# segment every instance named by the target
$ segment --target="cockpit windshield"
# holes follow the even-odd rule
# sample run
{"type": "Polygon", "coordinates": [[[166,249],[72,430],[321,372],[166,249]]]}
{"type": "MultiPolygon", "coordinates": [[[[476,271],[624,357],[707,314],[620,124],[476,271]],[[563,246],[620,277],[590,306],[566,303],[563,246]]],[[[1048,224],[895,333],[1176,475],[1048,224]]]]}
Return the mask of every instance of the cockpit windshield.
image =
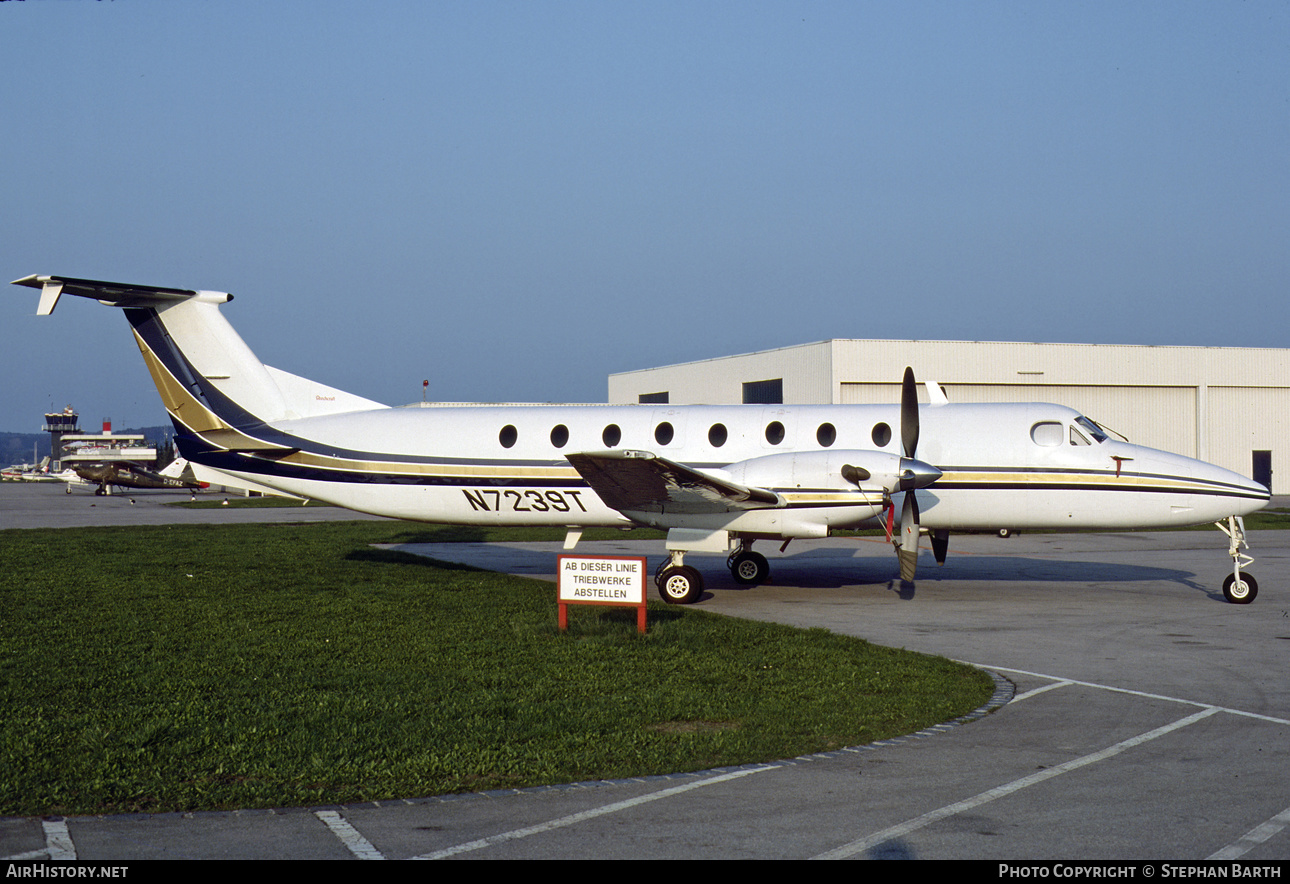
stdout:
{"type": "Polygon", "coordinates": [[[1109,437],[1105,430],[1099,425],[1093,421],[1081,415],[1075,419],[1075,423],[1092,437],[1096,442],[1100,444],[1106,441],[1109,437]]]}

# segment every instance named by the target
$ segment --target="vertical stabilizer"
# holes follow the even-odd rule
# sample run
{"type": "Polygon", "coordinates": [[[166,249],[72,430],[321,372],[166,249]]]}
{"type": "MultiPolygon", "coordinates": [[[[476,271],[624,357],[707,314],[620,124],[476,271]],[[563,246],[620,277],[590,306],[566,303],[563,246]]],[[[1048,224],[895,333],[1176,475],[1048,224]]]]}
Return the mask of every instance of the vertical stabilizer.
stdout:
{"type": "Polygon", "coordinates": [[[123,308],[151,376],[173,421],[181,428],[200,433],[251,427],[288,419],[383,407],[378,403],[263,365],[223,316],[218,307],[233,299],[229,293],[126,284],[66,277],[32,275],[13,284],[42,289],[38,313],[51,314],[61,295],[67,294],[94,299],[106,305],[123,308]]]}

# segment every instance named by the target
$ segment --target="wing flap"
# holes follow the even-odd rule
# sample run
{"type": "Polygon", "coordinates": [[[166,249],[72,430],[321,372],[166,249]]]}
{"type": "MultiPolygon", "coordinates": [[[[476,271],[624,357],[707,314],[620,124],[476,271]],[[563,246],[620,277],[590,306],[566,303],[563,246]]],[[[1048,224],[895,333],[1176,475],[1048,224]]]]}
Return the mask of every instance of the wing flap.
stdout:
{"type": "Polygon", "coordinates": [[[644,451],[621,450],[569,454],[567,459],[588,484],[607,505],[621,512],[658,512],[704,514],[768,508],[783,505],[779,495],[767,489],[741,485],[644,451]]]}

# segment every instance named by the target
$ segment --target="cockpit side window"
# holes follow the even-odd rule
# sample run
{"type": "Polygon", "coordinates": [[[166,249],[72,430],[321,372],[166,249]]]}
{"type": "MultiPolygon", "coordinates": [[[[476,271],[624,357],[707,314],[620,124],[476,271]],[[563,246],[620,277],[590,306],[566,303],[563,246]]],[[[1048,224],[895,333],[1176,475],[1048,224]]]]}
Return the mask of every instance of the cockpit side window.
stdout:
{"type": "Polygon", "coordinates": [[[1073,446],[1088,446],[1092,443],[1074,426],[1070,426],[1070,444],[1073,446]]]}
{"type": "MultiPolygon", "coordinates": [[[[1081,415],[1075,419],[1075,423],[1086,432],[1099,444],[1103,443],[1109,438],[1107,434],[1098,424],[1086,417],[1081,415]]],[[[1075,444],[1073,440],[1071,444],[1075,444]]]]}
{"type": "Polygon", "coordinates": [[[1033,425],[1030,432],[1031,438],[1036,444],[1047,447],[1061,446],[1065,435],[1063,423],[1055,421],[1042,421],[1033,425]]]}

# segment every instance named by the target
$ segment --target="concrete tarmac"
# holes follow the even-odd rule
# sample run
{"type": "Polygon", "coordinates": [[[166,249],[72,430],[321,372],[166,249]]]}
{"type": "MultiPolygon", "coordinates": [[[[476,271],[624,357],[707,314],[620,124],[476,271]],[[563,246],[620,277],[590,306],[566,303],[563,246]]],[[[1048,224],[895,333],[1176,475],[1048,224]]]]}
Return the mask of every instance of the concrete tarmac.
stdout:
{"type": "Polygon", "coordinates": [[[63,482],[2,482],[0,486],[0,529],[21,528],[60,528],[106,526],[174,524],[215,524],[318,521],[346,519],[377,519],[381,518],[314,503],[296,502],[284,506],[262,507],[240,507],[232,505],[242,498],[236,494],[201,492],[196,495],[195,500],[209,502],[230,501],[230,505],[216,509],[190,508],[171,505],[195,499],[193,494],[183,491],[142,489],[132,490],[114,489],[112,495],[98,496],[89,486],[74,486],[69,494],[63,482]]]}
{"type": "MultiPolygon", "coordinates": [[[[939,568],[925,552],[913,590],[891,582],[897,564],[889,546],[871,539],[794,542],[783,555],[767,543],[773,582],[754,589],[738,587],[717,557],[688,556],[709,584],[698,607],[728,615],[817,627],[970,662],[994,672],[1000,687],[993,710],[967,722],[876,745],[768,764],[685,775],[460,796],[426,797],[364,805],[217,813],[0,820],[0,855],[10,859],[287,858],[917,858],[1015,860],[1222,860],[1279,865],[1290,852],[1290,691],[1282,656],[1290,639],[1290,600],[1285,585],[1290,533],[1254,532],[1249,539],[1261,593],[1251,605],[1228,605],[1218,589],[1230,566],[1224,535],[1210,531],[951,538],[949,561],[939,568]]],[[[403,549],[500,571],[553,579],[559,544],[426,544],[403,549]]],[[[645,554],[657,565],[662,543],[580,543],[578,553],[645,554]]],[[[297,514],[292,509],[179,511],[217,514],[297,514]]],[[[350,518],[353,514],[309,506],[310,517],[350,518]]],[[[0,489],[0,526],[6,526],[11,496],[0,489]]],[[[98,511],[134,519],[139,505],[98,511]]],[[[34,502],[25,512],[29,523],[46,518],[34,502]]]]}

